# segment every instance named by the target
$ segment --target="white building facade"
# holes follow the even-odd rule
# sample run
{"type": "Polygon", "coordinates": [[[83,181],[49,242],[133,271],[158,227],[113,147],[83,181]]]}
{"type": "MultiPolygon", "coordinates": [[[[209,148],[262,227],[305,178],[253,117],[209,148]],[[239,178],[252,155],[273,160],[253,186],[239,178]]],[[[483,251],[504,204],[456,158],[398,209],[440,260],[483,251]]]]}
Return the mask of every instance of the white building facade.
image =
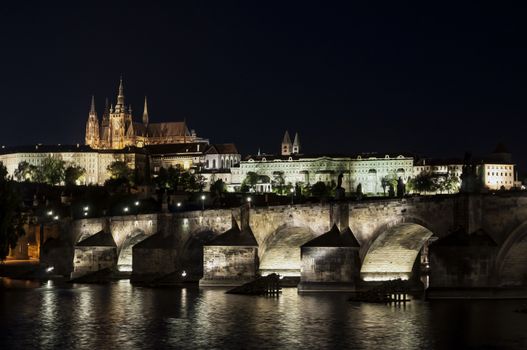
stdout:
{"type": "Polygon", "coordinates": [[[120,150],[94,150],[87,146],[79,145],[59,145],[55,146],[49,145],[37,145],[33,146],[0,149],[0,161],[7,168],[8,174],[14,178],[15,173],[20,163],[25,162],[34,166],[40,166],[44,160],[49,157],[60,159],[66,162],[66,166],[74,165],[85,169],[85,174],[80,180],[79,185],[86,185],[90,184],[99,185],[103,185],[106,180],[110,178],[110,174],[108,170],[108,166],[115,161],[122,161],[126,163],[130,169],[144,169],[147,163],[147,157],[145,153],[139,151],[134,148],[127,148],[120,150]]]}
{"type": "MultiPolygon", "coordinates": [[[[268,155],[250,156],[245,160],[240,162],[239,166],[231,168],[232,178],[231,188],[234,190],[239,188],[250,171],[269,179],[270,183],[282,181],[286,185],[312,185],[318,182],[323,182],[327,185],[337,185],[339,175],[342,174],[342,187],[348,192],[355,192],[360,183],[363,193],[379,193],[383,192],[381,181],[383,177],[395,177],[407,181],[413,173],[413,157],[397,154],[389,154],[381,155],[367,154],[352,156],[310,156],[294,154],[287,156],[276,156],[268,155]]],[[[272,187],[260,184],[256,188],[268,189],[272,187]]]]}

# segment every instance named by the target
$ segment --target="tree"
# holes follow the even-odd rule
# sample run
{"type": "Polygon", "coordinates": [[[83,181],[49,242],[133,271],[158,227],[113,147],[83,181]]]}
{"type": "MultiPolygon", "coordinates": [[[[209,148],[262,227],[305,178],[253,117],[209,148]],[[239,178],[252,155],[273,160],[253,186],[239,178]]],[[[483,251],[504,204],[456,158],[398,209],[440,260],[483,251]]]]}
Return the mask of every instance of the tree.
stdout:
{"type": "Polygon", "coordinates": [[[15,189],[13,186],[13,182],[8,179],[6,167],[0,162],[0,246],[0,261],[3,261],[9,253],[9,248],[13,248],[15,247],[19,237],[23,236],[25,233],[23,226],[24,223],[21,211],[22,206],[22,202],[15,189]]]}
{"type": "Polygon", "coordinates": [[[226,191],[226,186],[225,182],[221,179],[219,179],[215,181],[210,185],[210,193],[213,200],[215,202],[219,199],[221,199],[226,191]]]}
{"type": "MultiPolygon", "coordinates": [[[[248,172],[245,179],[243,180],[242,185],[242,189],[248,189],[246,192],[248,192],[251,190],[255,191],[255,187],[258,182],[259,177],[257,173],[253,172],[248,172]]],[[[243,190],[241,191],[244,192],[243,190]]]]}
{"type": "Polygon", "coordinates": [[[105,181],[104,186],[108,188],[114,192],[129,192],[132,184],[132,180],[133,172],[124,161],[114,161],[106,168],[110,174],[110,178],[105,181]]]}
{"type": "Polygon", "coordinates": [[[434,184],[433,175],[429,172],[422,172],[413,178],[409,180],[411,184],[410,188],[414,189],[412,190],[419,193],[424,192],[431,192],[435,190],[436,185],[434,184]]]}
{"type": "Polygon", "coordinates": [[[168,187],[168,172],[166,168],[161,167],[157,175],[154,180],[154,182],[157,186],[158,188],[163,189],[169,188],[168,187]]]}
{"type": "Polygon", "coordinates": [[[34,177],[36,169],[37,168],[33,165],[30,164],[26,161],[24,161],[19,163],[17,168],[14,172],[14,176],[17,181],[32,181],[34,177]]]}
{"type": "Polygon", "coordinates": [[[396,173],[394,172],[389,174],[388,174],[381,178],[381,186],[383,189],[384,195],[386,195],[386,189],[389,189],[391,185],[394,188],[398,187],[397,186],[398,179],[396,173]]]}
{"type": "Polygon", "coordinates": [[[126,179],[130,181],[133,173],[131,169],[128,166],[126,162],[122,161],[113,161],[107,168],[107,169],[110,173],[110,177],[113,179],[126,179]]]}
{"type": "Polygon", "coordinates": [[[76,185],[78,180],[79,180],[84,176],[86,172],[85,169],[79,166],[74,165],[70,165],[65,169],[64,180],[66,186],[72,186],[76,185]]]}
{"type": "Polygon", "coordinates": [[[450,172],[448,172],[446,178],[445,185],[445,189],[448,193],[452,193],[456,191],[459,191],[460,185],[460,179],[454,173],[450,172]]]}
{"type": "Polygon", "coordinates": [[[324,182],[318,181],[320,182],[317,182],[311,186],[311,195],[315,197],[322,198],[320,199],[327,198],[330,194],[330,189],[324,182]]]}
{"type": "Polygon", "coordinates": [[[277,172],[273,174],[273,179],[272,183],[273,189],[277,194],[282,195],[284,194],[284,190],[285,180],[282,172],[277,172]]]}
{"type": "Polygon", "coordinates": [[[39,167],[37,167],[36,176],[37,182],[43,182],[52,185],[58,185],[64,181],[65,171],[65,166],[66,162],[60,158],[52,157],[48,157],[44,159],[39,167]]]}

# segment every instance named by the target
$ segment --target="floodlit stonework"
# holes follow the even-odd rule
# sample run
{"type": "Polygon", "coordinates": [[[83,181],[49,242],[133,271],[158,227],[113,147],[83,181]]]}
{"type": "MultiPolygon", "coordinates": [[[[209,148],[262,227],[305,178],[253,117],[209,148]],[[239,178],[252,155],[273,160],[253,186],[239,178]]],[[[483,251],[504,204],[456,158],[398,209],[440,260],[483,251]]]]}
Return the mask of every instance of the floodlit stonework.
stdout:
{"type": "Polygon", "coordinates": [[[189,130],[186,121],[178,122],[150,123],[146,97],[145,97],[143,113],[141,122],[134,121],[131,105],[125,105],[125,99],[123,82],[121,78],[116,104],[108,106],[107,101],[100,125],[95,106],[95,102],[93,96],[86,128],[86,136],[85,143],[93,148],[104,149],[121,149],[127,146],[131,146],[142,147],[146,145],[159,144],[189,143],[196,142],[208,142],[207,140],[199,138],[193,130],[189,130]]]}

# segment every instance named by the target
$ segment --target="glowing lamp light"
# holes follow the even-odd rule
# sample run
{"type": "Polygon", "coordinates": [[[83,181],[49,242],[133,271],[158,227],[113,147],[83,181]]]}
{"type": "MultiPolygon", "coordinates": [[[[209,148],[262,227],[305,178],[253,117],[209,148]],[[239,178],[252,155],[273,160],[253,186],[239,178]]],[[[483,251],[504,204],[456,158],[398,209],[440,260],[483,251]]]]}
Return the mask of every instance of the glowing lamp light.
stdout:
{"type": "Polygon", "coordinates": [[[184,271],[186,270],[182,271],[181,275],[182,277],[186,277],[187,275],[186,271],[184,271]]]}
{"type": "Polygon", "coordinates": [[[123,210],[124,212],[128,212],[129,210],[129,208],[128,207],[124,207],[123,210]]]}
{"type": "Polygon", "coordinates": [[[59,216],[57,215],[52,218],[55,220],[59,220],[59,216]]]}
{"type": "Polygon", "coordinates": [[[246,201],[247,199],[247,203],[248,201],[249,203],[253,200],[252,199],[251,197],[247,197],[246,201]]]}
{"type": "Polygon", "coordinates": [[[84,211],[88,211],[89,210],[89,206],[85,206],[83,209],[84,211]]]}
{"type": "Polygon", "coordinates": [[[86,212],[84,212],[84,216],[88,216],[88,213],[86,212]]]}
{"type": "Polygon", "coordinates": [[[291,187],[290,192],[293,193],[294,191],[293,187],[292,189],[291,187]]]}
{"type": "Polygon", "coordinates": [[[55,269],[53,268],[55,267],[51,266],[46,268],[46,272],[49,273],[53,271],[55,269]]]}
{"type": "Polygon", "coordinates": [[[140,202],[139,201],[135,201],[134,205],[137,206],[139,206],[140,202]]]}
{"type": "Polygon", "coordinates": [[[53,211],[51,210],[47,212],[48,217],[49,216],[52,216],[53,215],[53,211]]]}
{"type": "Polygon", "coordinates": [[[201,198],[201,200],[205,200],[205,195],[202,195],[201,198]]]}
{"type": "Polygon", "coordinates": [[[176,206],[177,204],[177,207],[181,207],[182,203],[181,202],[177,202],[176,206]]]}

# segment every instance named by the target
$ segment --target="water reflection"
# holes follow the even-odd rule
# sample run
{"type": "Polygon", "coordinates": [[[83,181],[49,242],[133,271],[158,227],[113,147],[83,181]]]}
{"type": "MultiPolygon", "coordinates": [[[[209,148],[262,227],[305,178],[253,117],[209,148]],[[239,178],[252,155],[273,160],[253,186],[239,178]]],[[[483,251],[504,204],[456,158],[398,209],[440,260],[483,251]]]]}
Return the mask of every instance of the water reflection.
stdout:
{"type": "Polygon", "coordinates": [[[296,289],[285,289],[279,299],[225,294],[223,289],[173,288],[152,289],[131,286],[126,280],[106,285],[74,285],[61,283],[27,284],[22,281],[2,281],[0,288],[0,333],[3,348],[74,348],[105,349],[174,348],[196,349],[205,348],[259,348],[308,349],[331,348],[392,349],[445,348],[457,346],[527,348],[527,337],[525,330],[527,316],[513,312],[522,302],[453,302],[427,303],[419,301],[396,305],[366,304],[348,302],[346,295],[338,294],[316,295],[298,295],[296,289]]]}

